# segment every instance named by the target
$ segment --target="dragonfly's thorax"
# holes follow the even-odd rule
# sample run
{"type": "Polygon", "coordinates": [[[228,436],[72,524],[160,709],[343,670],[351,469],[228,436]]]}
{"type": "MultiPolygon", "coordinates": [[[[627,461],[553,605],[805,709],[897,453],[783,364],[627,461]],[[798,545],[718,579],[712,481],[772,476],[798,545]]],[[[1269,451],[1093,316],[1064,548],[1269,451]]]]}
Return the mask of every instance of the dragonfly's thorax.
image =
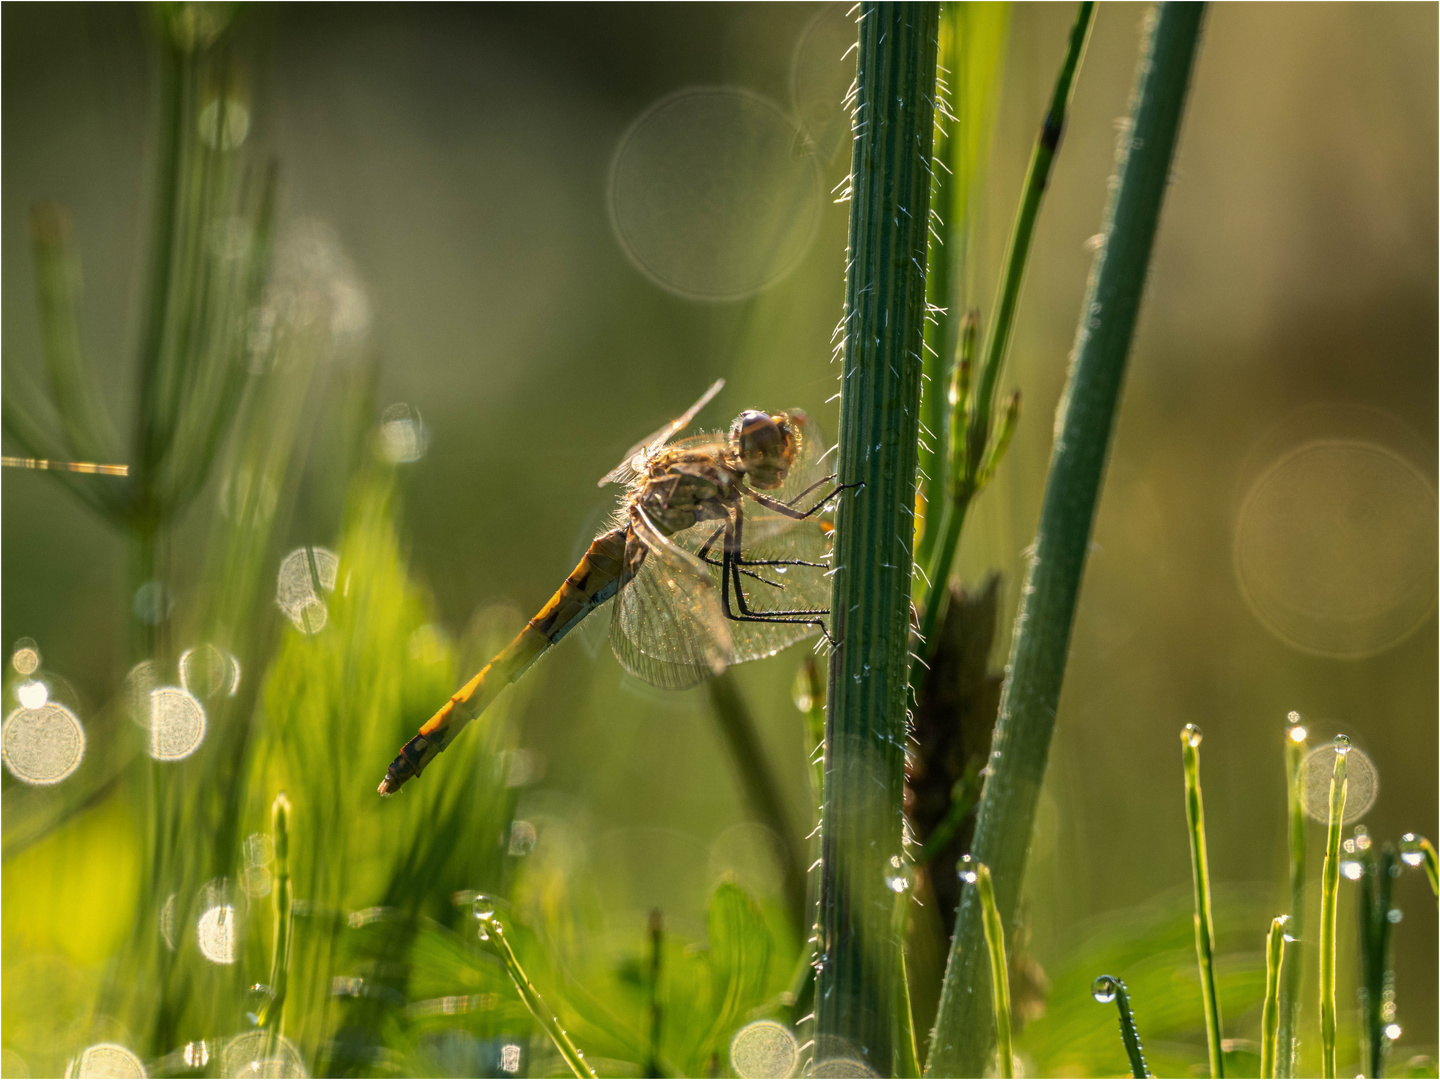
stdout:
{"type": "Polygon", "coordinates": [[[702,521],[726,519],[727,511],[740,497],[738,485],[743,476],[726,460],[723,444],[717,444],[712,448],[673,448],[662,452],[649,462],[646,476],[632,497],[663,535],[673,535],[702,521]]]}

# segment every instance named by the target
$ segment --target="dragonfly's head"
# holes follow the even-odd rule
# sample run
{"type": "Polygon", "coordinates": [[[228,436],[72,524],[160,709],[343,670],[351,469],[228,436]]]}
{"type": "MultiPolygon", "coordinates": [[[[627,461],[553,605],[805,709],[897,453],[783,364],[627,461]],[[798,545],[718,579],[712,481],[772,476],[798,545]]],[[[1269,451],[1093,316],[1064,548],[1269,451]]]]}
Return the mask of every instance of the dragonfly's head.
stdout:
{"type": "Polygon", "coordinates": [[[799,435],[786,413],[769,414],[755,410],[747,410],[739,415],[732,424],[729,437],[731,452],[744,471],[751,486],[758,489],[775,489],[781,486],[794,463],[799,447],[799,435]]]}

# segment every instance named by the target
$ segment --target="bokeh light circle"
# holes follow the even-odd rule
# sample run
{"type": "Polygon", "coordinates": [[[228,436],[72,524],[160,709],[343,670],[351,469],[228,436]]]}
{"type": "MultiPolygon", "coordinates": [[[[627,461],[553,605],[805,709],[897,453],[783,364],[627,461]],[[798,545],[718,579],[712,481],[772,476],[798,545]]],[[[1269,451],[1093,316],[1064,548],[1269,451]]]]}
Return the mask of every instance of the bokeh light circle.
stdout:
{"type": "Polygon", "coordinates": [[[296,1045],[285,1037],[264,1031],[251,1031],[234,1037],[227,1042],[220,1054],[221,1063],[220,1076],[228,1078],[304,1078],[308,1076],[303,1059],[296,1045]]]}
{"type": "Polygon", "coordinates": [[[1234,541],[1234,567],[1241,590],[1256,616],[1276,635],[1303,651],[1340,658],[1364,658],[1394,646],[1419,626],[1434,607],[1437,585],[1436,549],[1437,493],[1427,477],[1402,454],[1370,440],[1341,437],[1310,439],[1280,456],[1251,484],[1238,512],[1234,541]]]}
{"type": "MultiPolygon", "coordinates": [[[[1319,822],[1327,823],[1329,819],[1329,792],[1337,751],[1328,743],[1310,751],[1301,763],[1298,782],[1302,804],[1308,816],[1319,822]]],[[[1362,751],[1352,745],[1346,752],[1346,800],[1342,823],[1348,824],[1360,819],[1374,804],[1379,791],[1378,775],[1372,760],[1362,751]]]]}
{"type": "Polygon", "coordinates": [[[86,1078],[145,1078],[147,1074],[141,1059],[125,1046],[115,1043],[100,1043],[88,1047],[71,1066],[67,1071],[67,1077],[86,1078]]]}
{"type": "Polygon", "coordinates": [[[233,905],[219,904],[204,910],[196,923],[197,941],[201,954],[213,963],[227,965],[235,963],[237,940],[236,913],[233,905]]]}
{"type": "Polygon", "coordinates": [[[277,603],[299,632],[311,634],[319,632],[328,620],[328,610],[321,594],[335,590],[339,559],[333,552],[321,547],[305,547],[293,551],[282,560],[277,577],[277,603]]]}
{"type": "Polygon", "coordinates": [[[741,299],[775,283],[797,264],[812,242],[820,219],[822,198],[814,154],[804,152],[794,123],[778,105],[755,93],[731,87],[698,87],[680,91],[655,102],[621,137],[610,171],[609,214],[618,242],[636,267],[662,287],[688,298],[717,301],[741,299]]]}
{"type": "Polygon", "coordinates": [[[396,403],[386,408],[382,414],[379,435],[380,451],[386,459],[397,464],[413,463],[421,459],[428,449],[429,433],[422,420],[418,409],[406,403],[396,403]]]}
{"type": "Polygon", "coordinates": [[[85,736],[83,728],[75,714],[58,702],[50,701],[36,709],[19,708],[8,715],[0,732],[0,756],[11,775],[25,783],[39,786],[55,784],[67,778],[78,768],[85,752],[85,736]]]}
{"type": "Polygon", "coordinates": [[[159,687],[150,692],[150,756],[161,761],[179,761],[193,754],[203,741],[206,730],[206,716],[201,703],[188,691],[174,687],[159,687]]]}
{"type": "Polygon", "coordinates": [[[809,1074],[814,1077],[857,1078],[866,1078],[875,1077],[879,1075],[861,1059],[848,1057],[832,1057],[815,1063],[809,1074]]]}
{"type": "Polygon", "coordinates": [[[730,1047],[731,1063],[736,1075],[743,1078],[783,1078],[792,1074],[798,1061],[798,1041],[788,1028],[774,1020],[759,1020],[746,1025],[735,1034],[730,1047]]]}
{"type": "Polygon", "coordinates": [[[181,685],[191,694],[198,698],[206,698],[223,695],[232,696],[239,687],[239,665],[233,656],[212,644],[203,644],[183,651],[178,659],[178,668],[181,685]]]}
{"type": "Polygon", "coordinates": [[[13,646],[10,663],[13,669],[20,675],[29,675],[36,671],[40,664],[40,655],[38,646],[33,639],[26,637],[17,640],[13,646]]]}
{"type": "Polygon", "coordinates": [[[830,3],[822,6],[800,34],[791,63],[790,80],[791,102],[804,136],[822,162],[828,163],[838,160],[841,151],[849,148],[852,140],[850,112],[845,99],[856,77],[858,25],[847,3],[830,3]]]}

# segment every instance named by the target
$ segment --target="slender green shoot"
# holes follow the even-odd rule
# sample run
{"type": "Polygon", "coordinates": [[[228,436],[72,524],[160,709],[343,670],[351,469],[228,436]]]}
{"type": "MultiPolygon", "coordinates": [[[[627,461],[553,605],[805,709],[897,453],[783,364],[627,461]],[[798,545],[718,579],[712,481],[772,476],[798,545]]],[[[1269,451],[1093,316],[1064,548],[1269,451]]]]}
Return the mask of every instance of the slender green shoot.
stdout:
{"type": "Polygon", "coordinates": [[[1323,864],[1319,948],[1320,1013],[1322,1052],[1322,1077],[1331,1080],[1336,1076],[1335,1044],[1336,1028],[1335,956],[1336,948],[1336,913],[1337,909],[1341,834],[1347,791],[1347,756],[1350,746],[1348,736],[1337,735],[1334,742],[1335,758],[1329,794],[1329,815],[1326,852],[1323,864]]]}
{"type": "Polygon", "coordinates": [[[1438,903],[1440,903],[1440,879],[1437,879],[1437,861],[1436,850],[1428,839],[1415,833],[1406,833],[1401,840],[1400,850],[1401,860],[1408,866],[1413,867],[1422,866],[1438,903]]]}
{"type": "Polygon", "coordinates": [[[1394,1017],[1393,991],[1394,977],[1391,961],[1392,907],[1393,882],[1400,872],[1400,860],[1394,844],[1384,844],[1377,858],[1368,836],[1358,830],[1353,844],[1358,849],[1362,871],[1358,884],[1358,905],[1361,972],[1360,1000],[1366,1064],[1365,1075],[1378,1078],[1384,1075],[1386,1054],[1391,1040],[1386,1035],[1386,1028],[1394,1017]]]}
{"type": "MultiPolygon", "coordinates": [[[[996,389],[1012,332],[1030,249],[1053,162],[1061,139],[1077,73],[1093,21],[1094,3],[1087,0],[1080,4],[1064,58],[1031,157],[1005,259],[995,307],[990,320],[975,393],[968,399],[964,438],[950,447],[957,460],[950,469],[950,500],[943,513],[940,536],[927,571],[929,585],[922,610],[921,653],[933,638],[948,594],[947,584],[969,503],[988,479],[987,458],[997,464],[1003,450],[999,440],[991,453],[991,417],[996,389]]],[[[912,684],[918,687],[923,680],[923,664],[912,664],[912,684]]],[[[1006,408],[1007,417],[1019,410],[1017,398],[1006,408]]]]}
{"type": "MultiPolygon", "coordinates": [[[[994,872],[1001,916],[1009,925],[1016,911],[1059,703],[1074,616],[1113,427],[1164,195],[1168,184],[1204,13],[1202,4],[1167,2],[1159,5],[1143,42],[1126,134],[1117,148],[1117,177],[1106,212],[1103,236],[1078,320],[1075,356],[1054,443],[1034,550],[1022,589],[1004,688],[970,851],[994,872]]],[[[977,902],[968,891],[962,894],[926,1070],[928,1075],[979,1075],[989,1056],[989,1027],[983,1016],[982,924],[977,902]]]]}
{"type": "Polygon", "coordinates": [[[1290,938],[1281,991],[1275,1077],[1286,1078],[1293,1076],[1300,1001],[1305,909],[1306,815],[1300,789],[1300,769],[1308,750],[1307,729],[1300,714],[1292,711],[1287,718],[1284,758],[1287,789],[1290,899],[1288,930],[1290,938]]]}
{"type": "Polygon", "coordinates": [[[901,944],[899,963],[897,969],[894,1015],[895,1031],[895,1059],[894,1076],[902,1078],[919,1078],[920,1071],[913,1019],[913,1013],[904,948],[908,927],[914,880],[912,867],[903,864],[888,880],[895,895],[892,911],[892,933],[901,944]]]}
{"type": "Polygon", "coordinates": [[[1221,1018],[1215,985],[1213,959],[1214,949],[1213,920],[1202,800],[1199,775],[1198,749],[1203,735],[1194,724],[1187,724],[1181,733],[1184,764],[1187,820],[1189,826],[1195,898],[1195,917],[1196,945],[1205,1015],[1211,1077],[1224,1077],[1221,1018]]]}
{"type": "Polygon", "coordinates": [[[258,1018],[261,1027],[272,1028],[277,1034],[282,1030],[283,1014],[287,992],[291,942],[292,916],[292,889],[289,862],[289,823],[292,805],[282,791],[275,799],[272,808],[272,822],[275,866],[273,891],[275,914],[274,938],[269,983],[272,995],[258,1018]]]}
{"type": "Polygon", "coordinates": [[[521,998],[538,1023],[550,1038],[575,1077],[585,1080],[597,1080],[596,1074],[586,1062],[581,1052],[561,1026],[557,1017],[528,977],[506,938],[503,924],[498,917],[491,902],[482,896],[475,899],[474,907],[479,939],[486,944],[498,955],[521,998]]]}
{"type": "Polygon", "coordinates": [[[1014,1076],[1011,1013],[1004,926],[997,907],[993,882],[989,868],[984,863],[975,863],[972,871],[961,870],[962,877],[973,877],[983,914],[985,937],[990,962],[992,999],[995,1023],[998,1067],[997,1076],[1008,1080],[1014,1076]]]}
{"type": "Polygon", "coordinates": [[[1273,919],[1267,939],[1266,960],[1266,988],[1262,1012],[1261,1068],[1261,1080],[1272,1080],[1276,1077],[1279,1025],[1281,1006],[1281,983],[1285,946],[1289,938],[1285,929],[1289,917],[1282,915],[1273,919]]]}
{"type": "Polygon", "coordinates": [[[1145,1061],[1127,989],[1123,980],[1111,975],[1100,975],[1093,981],[1091,989],[1092,997],[1101,1004],[1116,1003],[1118,1009],[1120,1032],[1130,1065],[1133,1078],[1144,1078],[1152,1076],[1145,1061]]]}
{"type": "Polygon", "coordinates": [[[660,909],[651,911],[648,927],[651,947],[649,978],[649,1026],[645,1076],[657,1077],[661,1076],[660,1053],[663,1014],[660,994],[664,933],[663,918],[660,909]]]}

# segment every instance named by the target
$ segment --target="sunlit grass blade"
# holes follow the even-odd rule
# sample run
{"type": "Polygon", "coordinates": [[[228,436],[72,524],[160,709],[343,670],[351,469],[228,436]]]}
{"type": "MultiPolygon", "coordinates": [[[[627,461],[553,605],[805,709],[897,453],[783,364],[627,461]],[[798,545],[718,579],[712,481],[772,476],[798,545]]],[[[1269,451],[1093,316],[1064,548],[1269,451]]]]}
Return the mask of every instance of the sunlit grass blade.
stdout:
{"type": "Polygon", "coordinates": [[[1386,1029],[1394,1018],[1394,975],[1391,964],[1392,908],[1392,886],[1402,867],[1394,844],[1385,844],[1377,857],[1372,844],[1363,833],[1356,837],[1361,874],[1357,884],[1360,958],[1360,1009],[1365,1059],[1365,1076],[1384,1077],[1386,1053],[1390,1042],[1386,1029]]]}
{"type": "Polygon", "coordinates": [[[1011,1011],[1004,927],[996,903],[993,881],[988,867],[981,863],[976,863],[973,870],[974,880],[983,916],[985,937],[991,973],[991,1000],[994,1017],[997,1052],[997,1075],[1008,1080],[1014,1076],[1011,1011]]]}
{"type": "Polygon", "coordinates": [[[269,983],[270,997],[257,1019],[260,1026],[282,1031],[290,961],[292,922],[292,894],[289,864],[289,824],[292,810],[288,799],[282,791],[275,799],[272,808],[272,836],[274,847],[274,862],[273,899],[275,914],[269,983]]]}
{"type": "Polygon", "coordinates": [[[1211,1076],[1216,1078],[1225,1076],[1222,1027],[1214,973],[1214,936],[1203,807],[1199,774],[1198,749],[1202,735],[1196,725],[1186,725],[1181,734],[1184,769],[1187,822],[1189,829],[1195,902],[1195,923],[1196,947],[1205,1017],[1211,1076]]]}
{"type": "Polygon", "coordinates": [[[1111,975],[1100,975],[1092,982],[1091,995],[1100,1004],[1116,1003],[1119,1015],[1119,1028],[1133,1077],[1142,1078],[1151,1076],[1143,1055],[1143,1051],[1133,1013],[1127,988],[1123,980],[1111,975]]]}
{"type": "Polygon", "coordinates": [[[904,946],[906,941],[914,881],[913,869],[908,865],[903,865],[888,879],[895,894],[892,911],[892,932],[901,943],[900,958],[898,966],[894,1010],[895,1042],[895,1059],[894,1076],[904,1078],[919,1078],[920,1070],[913,1018],[913,1013],[904,946]]]}
{"type": "Polygon", "coordinates": [[[1408,866],[1414,867],[1419,866],[1423,868],[1433,893],[1440,904],[1440,878],[1437,878],[1437,859],[1436,850],[1428,839],[1415,833],[1407,833],[1401,838],[1400,853],[1402,861],[1408,866]]]}
{"type": "Polygon", "coordinates": [[[586,1062],[583,1055],[560,1024],[558,1018],[529,979],[505,936],[504,926],[491,907],[488,911],[478,906],[482,901],[477,901],[476,916],[479,938],[499,956],[515,988],[531,1013],[554,1044],[557,1050],[574,1075],[583,1080],[597,1080],[595,1073],[586,1062]]]}
{"type": "Polygon", "coordinates": [[[1301,991],[1300,985],[1304,947],[1306,839],[1307,820],[1300,789],[1300,769],[1308,750],[1307,731],[1300,713],[1292,712],[1288,715],[1284,744],[1284,765],[1287,791],[1288,855],[1290,897],[1288,931],[1290,938],[1281,986],[1275,1067],[1275,1077],[1289,1077],[1293,1075],[1301,991]]]}
{"type": "Polygon", "coordinates": [[[835,470],[847,489],[837,505],[830,633],[837,643],[831,660],[828,702],[816,1009],[816,1067],[831,1058],[860,1059],[881,1074],[893,1068],[895,1035],[892,1018],[900,945],[893,932],[887,877],[901,861],[918,425],[919,416],[938,6],[926,3],[865,3],[860,12],[839,443],[835,470]]]}
{"type": "MultiPolygon", "coordinates": [[[[1161,3],[1144,41],[1128,127],[1117,153],[1118,182],[1113,186],[1104,232],[1077,329],[1076,354],[1052,455],[1034,552],[1024,585],[1008,667],[1009,674],[1000,708],[971,853],[991,867],[997,882],[997,902],[1005,924],[1013,922],[1053,732],[1077,599],[1132,335],[1134,331],[1163,198],[1169,178],[1204,9],[1199,4],[1161,3]]],[[[930,1075],[976,1075],[985,1064],[989,1040],[975,991],[984,979],[980,958],[982,930],[977,902],[962,898],[926,1071],[930,1075]]]]}
{"type": "Polygon", "coordinates": [[[1331,1080],[1336,1076],[1336,996],[1335,981],[1336,917],[1338,896],[1340,841],[1347,791],[1346,769],[1349,739],[1339,734],[1335,741],[1335,758],[1330,785],[1328,804],[1329,812],[1326,852],[1323,862],[1319,946],[1319,978],[1322,1067],[1322,1077],[1331,1080]]]}
{"type": "Polygon", "coordinates": [[[1288,938],[1286,931],[1288,917],[1282,915],[1273,919],[1267,938],[1266,959],[1266,990],[1262,1010],[1261,1033],[1261,1080],[1272,1080],[1276,1075],[1279,1027],[1281,1006],[1281,985],[1285,948],[1288,938]]]}

